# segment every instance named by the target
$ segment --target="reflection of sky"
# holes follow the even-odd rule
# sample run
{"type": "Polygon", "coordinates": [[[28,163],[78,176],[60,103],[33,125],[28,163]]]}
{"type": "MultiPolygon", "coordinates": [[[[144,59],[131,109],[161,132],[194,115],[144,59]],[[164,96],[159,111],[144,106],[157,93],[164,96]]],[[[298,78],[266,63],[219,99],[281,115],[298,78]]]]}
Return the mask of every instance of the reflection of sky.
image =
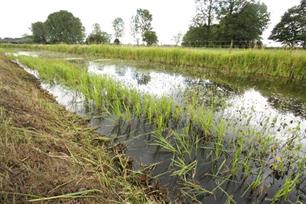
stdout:
{"type": "MultiPolygon", "coordinates": [[[[252,129],[255,129],[269,135],[276,135],[282,138],[291,136],[294,130],[299,126],[300,128],[297,132],[305,136],[306,120],[289,112],[281,112],[277,110],[268,102],[268,98],[263,96],[260,92],[253,89],[248,89],[242,95],[232,94],[231,97],[225,99],[228,105],[220,114],[236,126],[243,128],[247,126],[252,129]]],[[[152,94],[158,96],[165,96],[176,97],[191,89],[195,90],[200,95],[204,94],[206,97],[211,97],[217,95],[225,97],[228,90],[224,87],[218,86],[208,80],[190,79],[180,75],[171,74],[160,72],[139,70],[135,68],[127,66],[108,65],[90,62],[88,68],[88,72],[100,75],[107,75],[117,80],[127,86],[138,90],[142,92],[152,94]],[[144,82],[143,78],[147,78],[148,80],[144,82]],[[214,89],[209,89],[209,87],[214,87],[214,89]],[[215,90],[211,93],[208,91],[215,90]]],[[[205,96],[201,97],[205,100],[205,96]]]]}
{"type": "Polygon", "coordinates": [[[245,126],[249,126],[256,129],[261,131],[269,135],[278,135],[282,138],[286,138],[290,137],[292,132],[298,127],[300,129],[296,131],[301,135],[305,135],[306,127],[306,120],[289,112],[281,112],[277,110],[268,102],[268,98],[264,97],[261,93],[253,89],[249,89],[241,95],[236,95],[230,98],[228,101],[229,106],[223,111],[223,117],[233,120],[231,119],[236,118],[235,123],[241,127],[245,126]]]}
{"type": "Polygon", "coordinates": [[[121,67],[114,65],[106,65],[90,62],[88,68],[88,72],[100,75],[106,75],[111,77],[117,80],[130,88],[134,88],[141,92],[145,93],[149,93],[155,95],[159,97],[164,96],[173,96],[177,95],[177,92],[183,93],[186,88],[185,77],[178,75],[173,74],[173,75],[153,71],[147,72],[141,72],[137,71],[133,68],[127,66],[125,67],[121,67]]]}
{"type": "MultiPolygon", "coordinates": [[[[46,90],[51,94],[52,94],[58,103],[66,108],[66,110],[80,114],[85,114],[84,103],[85,98],[81,94],[66,88],[60,85],[56,84],[49,84],[41,81],[41,85],[42,89],[46,90]]],[[[37,71],[26,67],[27,66],[24,66],[18,62],[17,62],[20,66],[24,68],[24,70],[39,79],[39,75],[37,71]]]]}
{"type": "MultiPolygon", "coordinates": [[[[291,112],[282,112],[273,107],[266,96],[265,98],[260,92],[253,89],[246,90],[243,94],[235,94],[221,85],[217,85],[208,80],[193,78],[189,78],[176,74],[171,74],[154,71],[140,70],[133,67],[116,65],[106,65],[102,63],[89,62],[88,72],[100,75],[106,75],[121,82],[128,87],[137,89],[138,91],[151,94],[158,96],[182,97],[187,91],[194,90],[203,98],[210,98],[219,95],[225,99],[228,106],[223,111],[218,113],[232,123],[239,128],[249,127],[251,129],[255,129],[269,135],[274,135],[284,139],[290,137],[295,129],[299,126],[300,129],[297,132],[306,137],[306,122],[305,118],[296,116],[291,112]],[[226,92],[230,92],[229,96],[226,92]]],[[[60,104],[65,106],[69,110],[75,112],[79,112],[83,109],[80,107],[83,99],[75,95],[75,93],[58,85],[49,86],[43,84],[42,87],[50,92],[60,104]]],[[[30,73],[37,77],[37,72],[23,67],[30,73]]],[[[17,54],[32,55],[34,53],[20,52],[17,54]]]]}
{"type": "Polygon", "coordinates": [[[85,100],[83,96],[80,94],[63,87],[60,85],[55,84],[51,85],[50,84],[42,83],[41,85],[43,89],[48,90],[48,92],[52,94],[55,98],[56,100],[59,104],[64,106],[68,111],[77,113],[83,115],[81,114],[85,114],[84,101],[85,100]]]}
{"type": "Polygon", "coordinates": [[[13,56],[17,57],[20,56],[27,56],[34,57],[38,57],[38,53],[37,55],[36,52],[26,51],[19,51],[15,53],[13,53],[13,56]]]}

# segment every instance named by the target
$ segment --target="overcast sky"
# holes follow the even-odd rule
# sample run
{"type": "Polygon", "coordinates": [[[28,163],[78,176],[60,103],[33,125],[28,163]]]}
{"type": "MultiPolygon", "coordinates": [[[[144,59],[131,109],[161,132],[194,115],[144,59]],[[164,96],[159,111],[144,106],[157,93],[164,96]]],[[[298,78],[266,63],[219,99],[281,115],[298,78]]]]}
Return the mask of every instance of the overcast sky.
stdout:
{"type": "MultiPolygon", "coordinates": [[[[158,34],[160,43],[165,44],[173,43],[172,39],[174,35],[180,32],[185,33],[191,23],[191,20],[194,15],[195,9],[194,0],[2,0],[0,4],[0,37],[19,37],[26,33],[31,34],[30,27],[32,22],[41,21],[45,21],[48,15],[53,12],[60,10],[67,10],[71,12],[76,16],[80,18],[86,29],[86,33],[90,33],[93,23],[99,23],[103,31],[112,33],[112,20],[117,17],[122,17],[126,23],[126,30],[123,42],[128,43],[132,42],[130,35],[129,27],[131,15],[135,15],[137,8],[148,8],[153,15],[153,28],[158,34]]],[[[266,3],[271,14],[271,21],[269,27],[262,36],[266,45],[270,43],[267,38],[273,28],[279,21],[281,17],[288,8],[299,4],[300,0],[261,0],[266,3]]]]}

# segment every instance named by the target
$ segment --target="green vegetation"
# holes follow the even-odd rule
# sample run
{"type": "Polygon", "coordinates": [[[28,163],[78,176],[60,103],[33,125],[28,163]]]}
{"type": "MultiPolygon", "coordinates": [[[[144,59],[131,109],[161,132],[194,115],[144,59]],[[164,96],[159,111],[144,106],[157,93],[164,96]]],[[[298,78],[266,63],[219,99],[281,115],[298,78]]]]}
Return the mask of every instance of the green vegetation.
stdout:
{"type": "Polygon", "coordinates": [[[300,46],[306,49],[306,30],[305,26],[306,18],[306,2],[305,0],[301,0],[301,1],[300,5],[290,8],[282,17],[281,21],[277,24],[273,30],[271,35],[269,38],[276,41],[280,42],[291,47],[300,46]]]}
{"type": "Polygon", "coordinates": [[[115,39],[114,42],[116,44],[120,44],[120,39],[123,35],[124,33],[125,25],[124,20],[120,17],[116,17],[118,18],[114,19],[113,24],[112,22],[113,26],[115,39]]]}
{"type": "Polygon", "coordinates": [[[40,43],[40,44],[48,42],[47,41],[47,35],[45,25],[43,22],[36,22],[32,24],[31,29],[33,36],[33,41],[36,43],[40,43]]]}
{"type": "Polygon", "coordinates": [[[86,42],[88,44],[101,44],[110,43],[111,37],[111,35],[107,33],[102,31],[100,25],[97,23],[96,22],[93,26],[93,30],[91,34],[87,37],[86,42]]]}
{"type": "Polygon", "coordinates": [[[156,33],[157,32],[151,31],[145,31],[143,38],[143,41],[147,43],[146,44],[149,46],[152,46],[153,44],[157,44],[158,40],[156,33]]]}
{"type": "Polygon", "coordinates": [[[165,65],[181,66],[192,71],[192,70],[199,71],[200,68],[208,68],[217,70],[221,72],[229,73],[248,74],[260,77],[276,77],[299,80],[306,80],[306,51],[268,50],[237,50],[215,49],[199,49],[177,48],[162,48],[154,47],[150,48],[142,47],[117,46],[103,45],[93,45],[89,46],[81,45],[8,45],[2,44],[0,47],[14,48],[20,48],[37,49],[86,55],[91,56],[107,58],[127,59],[141,61],[149,63],[161,63],[165,65]]]}
{"type": "Polygon", "coordinates": [[[182,45],[186,46],[201,47],[220,47],[231,48],[235,47],[240,48],[245,48],[254,47],[261,44],[260,42],[262,33],[266,27],[269,21],[269,13],[266,5],[258,1],[248,0],[196,0],[196,14],[193,20],[193,24],[189,29],[189,31],[185,34],[182,45]],[[213,24],[214,22],[218,22],[217,24],[213,24]]]}
{"type": "Polygon", "coordinates": [[[153,31],[152,24],[153,17],[149,10],[145,9],[137,9],[137,14],[131,18],[131,32],[133,37],[138,45],[141,37],[142,41],[147,43],[147,45],[150,45],[155,44],[158,42],[158,38],[157,37],[156,32],[153,31]]]}
{"type": "Polygon", "coordinates": [[[84,32],[85,30],[79,18],[74,17],[73,14],[67,11],[61,10],[61,11],[50,14],[47,19],[44,23],[38,22],[32,24],[32,28],[33,38],[35,43],[52,43],[50,44],[59,43],[66,43],[70,44],[83,42],[84,36],[84,32]]]}
{"type": "Polygon", "coordinates": [[[145,175],[139,171],[135,172],[131,170],[131,160],[124,155],[124,151],[119,146],[111,147],[107,138],[96,133],[94,129],[88,128],[87,123],[75,115],[64,110],[64,108],[56,104],[50,96],[40,89],[38,81],[19,67],[0,56],[0,147],[1,151],[0,158],[0,203],[26,203],[30,202],[47,203],[145,203],[163,202],[156,200],[154,194],[160,196],[153,184],[149,186],[143,184],[151,181],[142,179],[145,175]]]}
{"type": "MultiPolygon", "coordinates": [[[[256,203],[257,199],[266,198],[269,185],[274,185],[269,183],[276,175],[281,175],[285,186],[271,198],[275,202],[282,199],[288,199],[288,195],[294,192],[299,193],[297,187],[306,179],[302,177],[291,179],[291,175],[305,175],[305,157],[300,155],[301,150],[300,137],[296,135],[281,147],[274,138],[251,130],[239,130],[230,126],[222,119],[216,120],[213,114],[213,109],[199,104],[196,96],[191,96],[186,103],[178,105],[172,99],[164,97],[159,99],[149,95],[142,95],[135,91],[124,87],[109,78],[88,74],[85,69],[61,60],[26,57],[18,57],[18,61],[38,71],[42,80],[52,83],[58,83],[83,94],[87,100],[95,103],[95,111],[114,115],[118,118],[117,123],[129,124],[136,119],[140,122],[150,126],[154,139],[152,145],[156,145],[172,154],[172,160],[169,170],[170,175],[176,177],[179,181],[183,195],[194,201],[198,200],[199,196],[214,196],[221,193],[226,195],[228,202],[233,202],[236,195],[230,195],[224,186],[235,183],[243,193],[244,197],[253,195],[256,203]],[[194,179],[198,173],[213,182],[208,187],[205,183],[200,185],[194,179]],[[200,161],[204,162],[209,168],[203,172],[199,172],[200,161]],[[271,167],[284,165],[285,169],[271,167]],[[228,133],[232,133],[233,137],[228,137],[228,133]]],[[[298,197],[292,201],[297,201],[302,198],[298,197]]]]}

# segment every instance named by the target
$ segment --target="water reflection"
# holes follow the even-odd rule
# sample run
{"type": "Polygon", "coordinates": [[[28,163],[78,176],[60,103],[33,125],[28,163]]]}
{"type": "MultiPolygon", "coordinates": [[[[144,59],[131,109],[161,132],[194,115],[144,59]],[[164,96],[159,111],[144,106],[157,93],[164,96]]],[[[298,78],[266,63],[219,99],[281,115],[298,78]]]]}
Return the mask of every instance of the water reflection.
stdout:
{"type": "MultiPolygon", "coordinates": [[[[133,66],[111,63],[106,60],[102,60],[88,61],[84,60],[85,64],[88,68],[89,73],[108,76],[130,88],[134,88],[140,92],[154,95],[157,97],[168,96],[180,103],[193,96],[197,96],[202,104],[209,104],[213,103],[224,108],[215,114],[226,119],[238,128],[253,128],[269,135],[274,135],[282,139],[286,139],[296,132],[305,137],[306,137],[305,103],[297,103],[294,99],[290,100],[274,93],[275,91],[260,91],[253,88],[247,88],[243,90],[239,90],[223,83],[216,83],[209,78],[195,77],[155,70],[137,68],[133,66]]],[[[59,56],[68,56],[61,53],[39,52],[18,52],[17,55],[58,57],[59,56]]],[[[60,103],[66,101],[65,97],[70,94],[57,95],[60,103]]],[[[75,59],[71,55],[69,59],[75,59]]]]}
{"type": "Polygon", "coordinates": [[[228,105],[221,113],[223,117],[228,119],[233,124],[241,128],[249,127],[250,129],[254,129],[258,130],[267,135],[276,135],[280,139],[287,139],[291,137],[295,134],[299,134],[306,137],[306,119],[299,116],[295,116],[292,112],[282,112],[274,108],[269,102],[268,98],[264,97],[260,92],[253,89],[249,89],[251,90],[246,90],[243,94],[239,95],[232,96],[227,102],[228,105]]]}
{"type": "Polygon", "coordinates": [[[135,68],[128,66],[107,65],[102,63],[93,62],[89,62],[88,68],[88,72],[94,74],[110,76],[111,77],[122,83],[128,87],[136,89],[141,92],[144,93],[152,94],[158,97],[165,96],[170,96],[175,98],[179,98],[179,96],[183,93],[186,88],[186,84],[184,83],[185,79],[183,76],[172,74],[162,73],[154,71],[145,71],[147,70],[137,71],[135,68]]]}
{"type": "Polygon", "coordinates": [[[292,112],[279,110],[274,107],[273,101],[269,97],[265,97],[261,92],[253,88],[242,91],[236,90],[224,84],[219,84],[207,79],[187,77],[179,74],[160,72],[159,71],[138,69],[134,67],[111,64],[107,64],[99,62],[89,62],[88,69],[89,73],[108,76],[129,87],[134,88],[143,93],[148,93],[158,97],[165,96],[171,97],[178,102],[182,102],[195,96],[200,99],[200,102],[207,105],[212,104],[224,107],[216,115],[227,120],[239,129],[255,129],[267,135],[273,135],[285,140],[295,134],[299,134],[306,137],[306,122],[305,118],[301,116],[297,116],[292,112]]]}

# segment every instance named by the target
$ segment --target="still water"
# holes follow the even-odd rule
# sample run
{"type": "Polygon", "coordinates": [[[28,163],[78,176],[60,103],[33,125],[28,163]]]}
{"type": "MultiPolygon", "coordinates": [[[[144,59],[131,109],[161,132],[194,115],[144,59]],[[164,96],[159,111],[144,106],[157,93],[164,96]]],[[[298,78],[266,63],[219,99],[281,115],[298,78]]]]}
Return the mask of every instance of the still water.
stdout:
{"type": "MultiPolygon", "coordinates": [[[[285,141],[296,134],[303,138],[302,143],[305,144],[306,130],[305,98],[306,93],[300,90],[306,90],[305,84],[293,85],[295,84],[286,84],[290,89],[284,92],[279,88],[273,88],[273,86],[259,87],[252,81],[248,83],[244,81],[243,86],[239,86],[239,79],[234,83],[229,83],[227,78],[219,78],[194,75],[183,74],[157,69],[148,68],[144,66],[109,60],[94,60],[82,59],[67,55],[63,56],[59,54],[51,54],[44,52],[19,52],[15,55],[44,56],[56,58],[60,57],[75,63],[81,63],[86,67],[88,72],[92,74],[110,77],[129,88],[138,90],[141,93],[151,94],[158,98],[165,96],[173,98],[178,103],[183,103],[186,98],[191,95],[196,95],[200,98],[200,102],[207,105],[219,103],[220,108],[216,109],[215,117],[224,119],[237,128],[255,130],[267,135],[275,136],[280,141],[285,141]]],[[[152,138],[140,136],[145,132],[145,127],[139,131],[136,127],[131,127],[137,131],[133,132],[133,137],[124,136],[124,142],[127,146],[127,154],[135,159],[134,168],[138,168],[142,165],[146,165],[154,163],[159,163],[154,170],[153,174],[157,175],[166,172],[171,160],[171,154],[159,150],[154,146],[150,145],[152,138]]],[[[79,93],[58,84],[47,84],[42,81],[41,86],[56,98],[57,102],[65,106],[67,110],[86,116],[90,115],[86,107],[86,102],[84,97],[79,93]]],[[[115,119],[111,117],[101,118],[96,115],[91,118],[91,124],[96,127],[99,132],[105,135],[112,136],[114,128],[113,122],[115,119]]],[[[169,186],[176,186],[176,178],[166,175],[160,177],[162,183],[169,186]]],[[[227,190],[236,195],[242,195],[241,186],[229,185],[227,190]]],[[[26,71],[39,78],[38,73],[24,66],[26,71]]],[[[270,189],[271,196],[275,193],[278,183],[273,183],[274,187],[270,189]]],[[[209,180],[205,181],[198,178],[201,183],[209,183],[209,180]]],[[[239,198],[241,202],[248,202],[243,198],[239,198]]],[[[206,167],[199,167],[203,172],[206,167]]]]}

